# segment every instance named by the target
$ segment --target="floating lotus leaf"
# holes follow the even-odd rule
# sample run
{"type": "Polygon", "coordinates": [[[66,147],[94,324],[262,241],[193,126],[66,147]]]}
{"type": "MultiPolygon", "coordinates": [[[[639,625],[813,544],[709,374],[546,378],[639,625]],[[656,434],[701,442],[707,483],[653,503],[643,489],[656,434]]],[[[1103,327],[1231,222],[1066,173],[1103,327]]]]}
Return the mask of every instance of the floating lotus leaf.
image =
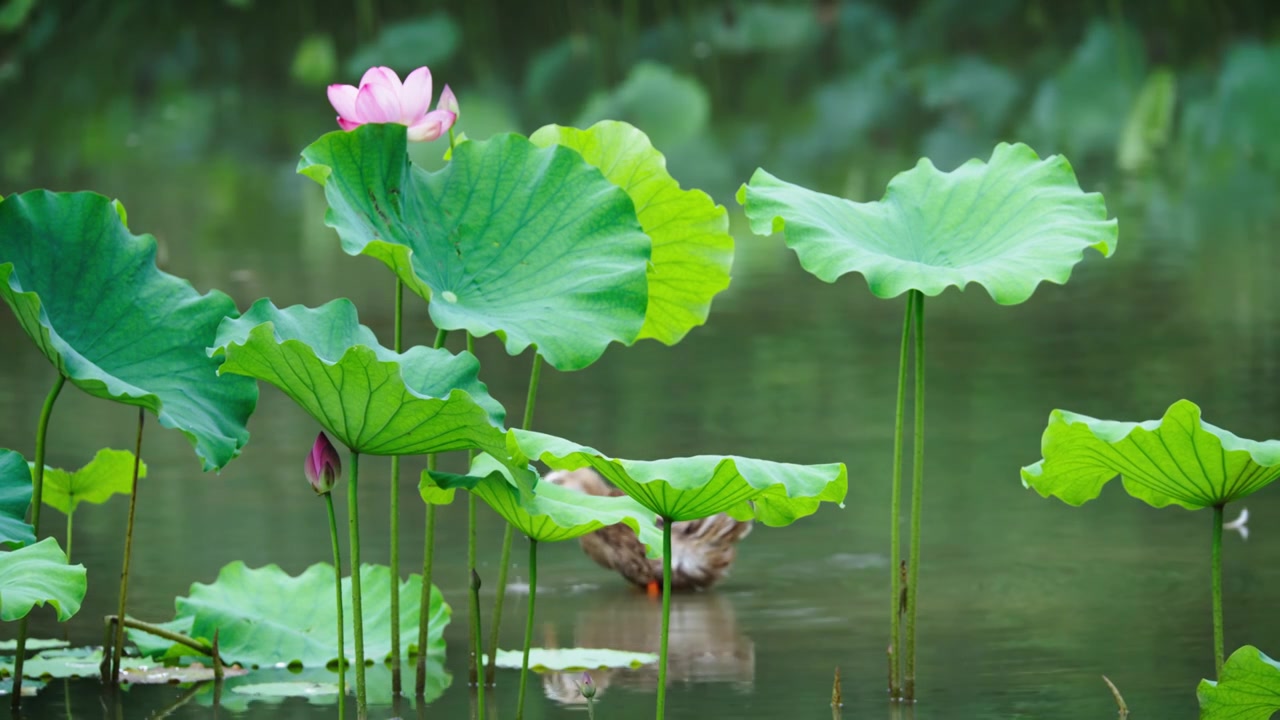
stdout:
{"type": "Polygon", "coordinates": [[[216,290],[202,296],[186,281],[162,272],[155,267],[155,238],[131,235],[126,226],[123,207],[98,194],[32,191],[0,202],[0,292],[22,326],[54,366],[75,385],[92,396],[144,407],[155,413],[163,426],[183,431],[208,469],[219,469],[235,457],[249,439],[245,423],[257,403],[257,385],[243,377],[218,378],[218,360],[209,358],[204,350],[223,318],[238,313],[233,300],[216,290]]]}
{"type": "Polygon", "coordinates": [[[523,137],[509,134],[458,145],[448,166],[432,174],[410,164],[406,156],[406,135],[400,126],[370,124],[351,131],[329,133],[304,150],[298,170],[323,184],[330,208],[325,221],[338,231],[345,252],[376,257],[393,270],[411,290],[430,302],[430,316],[437,327],[452,330],[465,329],[477,337],[497,332],[509,353],[517,355],[532,344],[551,365],[561,370],[581,369],[600,357],[610,342],[633,343],[642,327],[647,303],[646,269],[652,243],[642,231],[631,199],[573,151],[560,147],[538,148],[523,137]]]}
{"type": "MultiPolygon", "coordinates": [[[[278,704],[289,698],[305,698],[311,705],[332,705],[337,702],[339,677],[335,665],[334,669],[316,668],[293,669],[287,668],[258,668],[245,676],[226,679],[218,706],[224,710],[240,713],[247,711],[253,703],[278,704]]],[[[387,663],[377,663],[366,667],[366,689],[369,705],[392,705],[396,700],[409,706],[417,705],[412,692],[397,698],[392,691],[391,669],[387,663]]],[[[434,654],[428,658],[424,699],[428,703],[438,699],[451,684],[453,678],[444,668],[440,656],[434,654]]],[[[211,706],[214,696],[213,687],[197,693],[196,703],[203,706],[211,706]]],[[[402,677],[414,678],[415,665],[410,662],[402,665],[402,677]]],[[[354,674],[349,668],[346,674],[347,694],[352,694],[354,686],[354,674]]]]}
{"type": "MultiPolygon", "coordinates": [[[[183,657],[206,657],[205,655],[183,644],[177,644],[156,635],[132,628],[126,627],[126,633],[129,639],[136,647],[139,655],[168,661],[183,657]]],[[[193,616],[183,616],[167,622],[152,624],[160,628],[183,635],[211,646],[212,638],[192,636],[193,616]]]]}
{"type": "MultiPolygon", "coordinates": [[[[62,640],[39,638],[28,638],[25,645],[26,652],[38,652],[44,650],[70,647],[68,641],[62,640]]],[[[17,639],[0,641],[0,654],[7,653],[11,654],[16,653],[17,645],[17,639]]]]}
{"type": "MultiPolygon", "coordinates": [[[[822,501],[842,503],[847,493],[847,473],[844,464],[802,466],[730,456],[700,456],[652,461],[616,460],[593,449],[551,435],[512,429],[508,434],[510,451],[515,455],[536,459],[555,469],[569,470],[590,466],[640,504],[662,517],[676,521],[694,520],[725,512],[738,519],[756,518],[768,526],[783,526],[815,512],[822,501]]],[[[546,486],[538,485],[541,494],[546,486]]]]}
{"type": "Polygon", "coordinates": [[[501,449],[504,442],[500,428],[505,413],[477,377],[479,363],[473,355],[417,346],[400,354],[379,345],[372,331],[359,323],[355,306],[347,299],[336,300],[315,309],[295,306],[281,310],[264,298],[238,319],[228,319],[219,330],[212,354],[226,358],[219,372],[241,374],[273,384],[286,393],[344,445],[356,452],[380,455],[420,454],[472,448],[501,449]]]}
{"type": "MultiPolygon", "coordinates": [[[[148,663],[143,662],[138,664],[130,663],[128,667],[122,667],[120,674],[120,682],[130,684],[179,684],[211,681],[216,679],[216,672],[212,666],[198,663],[170,666],[154,662],[148,663]]],[[[237,666],[223,667],[223,678],[249,675],[249,670],[237,666]]]]}
{"type": "MultiPolygon", "coordinates": [[[[588,648],[529,648],[529,669],[541,672],[556,672],[574,670],[588,670],[610,668],[638,668],[658,661],[659,655],[650,653],[588,648]]],[[[497,650],[495,663],[498,668],[522,668],[523,650],[497,650]]]]}
{"type": "Polygon", "coordinates": [[[0,621],[12,621],[26,616],[35,605],[50,604],[56,610],[59,621],[65,621],[77,613],[86,592],[86,572],[83,565],[68,565],[68,560],[55,539],[47,538],[39,542],[8,552],[0,552],[0,621]]]}
{"type": "Polygon", "coordinates": [[[1022,470],[1023,482],[1045,497],[1053,496],[1077,506],[1098,496],[1103,486],[1119,474],[1127,493],[1157,508],[1175,504],[1190,510],[1232,502],[1259,490],[1280,476],[1280,440],[1260,442],[1244,439],[1201,420],[1201,409],[1190,401],[1180,400],[1172,405],[1161,420],[1135,423],[1100,420],[1061,410],[1053,410],[1042,439],[1043,460],[1022,470]]]}
{"type": "Polygon", "coordinates": [[[249,684],[232,687],[231,691],[239,694],[257,697],[274,698],[287,698],[292,697],[309,698],[329,696],[336,696],[339,692],[338,682],[284,681],[278,682],[249,684]]]}
{"type": "Polygon", "coordinates": [[[1268,657],[1255,647],[1246,645],[1236,650],[1224,664],[1218,681],[1202,680],[1197,690],[1200,707],[1200,720],[1268,720],[1280,710],[1280,663],[1268,657]]]}
{"type": "Polygon", "coordinates": [[[32,526],[26,522],[26,514],[30,505],[32,493],[32,481],[27,462],[19,452],[0,448],[0,546],[9,545],[19,547],[35,543],[35,538],[32,526]]]}
{"type": "Polygon", "coordinates": [[[473,492],[522,533],[538,542],[553,542],[570,540],[611,525],[623,523],[632,528],[654,558],[661,557],[662,533],[656,524],[654,514],[629,497],[608,497],[594,496],[547,482],[537,483],[535,496],[522,496],[521,490],[510,481],[510,471],[487,454],[476,457],[467,476],[436,472],[424,471],[420,486],[424,493],[443,487],[454,489],[461,488],[473,492]]]}
{"type": "MultiPolygon", "coordinates": [[[[23,697],[34,697],[46,686],[45,682],[40,680],[26,679],[22,684],[21,693],[23,697]]],[[[0,680],[0,696],[8,696],[12,694],[13,677],[7,677],[0,680]]]]}
{"type": "MultiPolygon", "coordinates": [[[[327,603],[333,596],[334,567],[324,564],[313,565],[297,576],[291,576],[273,564],[255,570],[238,561],[223,567],[213,584],[193,583],[189,596],[176,599],[177,618],[192,617],[190,635],[203,638],[212,637],[215,628],[219,629],[219,647],[224,660],[251,666],[267,666],[298,663],[305,666],[322,668],[337,659],[333,650],[337,644],[335,607],[327,603]]],[[[390,654],[390,571],[386,566],[361,565],[361,582],[364,601],[365,657],[378,663],[390,654]]],[[[401,643],[412,652],[416,651],[421,576],[414,575],[399,584],[401,643]]],[[[436,587],[432,587],[429,653],[443,653],[444,647],[442,632],[452,613],[436,587]]],[[[346,656],[354,658],[353,612],[350,606],[350,577],[343,579],[346,656]]]]}
{"type": "Polygon", "coordinates": [[[1081,192],[1069,162],[1060,155],[1041,160],[1029,146],[1001,144],[996,147],[988,163],[973,159],[948,174],[937,170],[927,158],[892,179],[881,202],[859,203],[805,189],[759,170],[737,194],[757,235],[785,231],[787,245],[795,251],[804,269],[829,283],[848,272],[862,273],[874,295],[887,299],[913,289],[933,297],[952,285],[962,289],[970,283],[982,284],[997,303],[1008,305],[1027,301],[1042,280],[1062,284],[1090,246],[1108,257],[1116,250],[1117,234],[1116,220],[1108,220],[1102,195],[1081,192]]]}
{"type": "Polygon", "coordinates": [[[649,293],[647,312],[639,339],[652,338],[671,346],[680,341],[689,330],[706,322],[713,297],[729,286],[734,244],[728,229],[728,212],[701,190],[683,190],[667,171],[665,157],[653,147],[645,133],[628,124],[615,121],[601,121],[586,130],[550,125],[535,132],[529,140],[542,147],[557,144],[573,149],[631,197],[644,232],[652,239],[651,264],[647,272],[649,293]]]}
{"type": "MultiPolygon", "coordinates": [[[[83,648],[52,649],[43,651],[25,661],[23,669],[24,677],[35,679],[47,678],[56,679],[99,677],[103,654],[101,648],[81,647],[83,648]]],[[[122,674],[127,671],[139,671],[155,664],[143,659],[132,657],[124,657],[121,661],[122,674]]],[[[11,675],[15,669],[11,662],[0,663],[0,673],[11,675]]]]}
{"type": "MultiPolygon", "coordinates": [[[[129,495],[132,490],[132,476],[135,460],[134,453],[124,450],[100,449],[90,463],[76,471],[72,472],[46,466],[42,497],[44,504],[54,508],[65,514],[73,512],[80,502],[103,504],[115,494],[129,495]]],[[[145,477],[147,471],[145,462],[139,464],[139,478],[145,477]]]]}

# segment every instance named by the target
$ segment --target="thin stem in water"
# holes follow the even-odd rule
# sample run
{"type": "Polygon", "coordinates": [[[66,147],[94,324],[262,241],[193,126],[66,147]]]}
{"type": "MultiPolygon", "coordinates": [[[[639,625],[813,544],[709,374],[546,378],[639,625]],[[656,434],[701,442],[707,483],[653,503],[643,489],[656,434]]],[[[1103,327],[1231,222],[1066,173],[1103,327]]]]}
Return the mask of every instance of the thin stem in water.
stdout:
{"type": "MultiPolygon", "coordinates": [[[[469,645],[469,684],[473,687],[479,685],[479,668],[482,652],[481,647],[482,637],[479,633],[480,623],[478,615],[479,611],[478,592],[474,598],[474,603],[469,604],[469,612],[472,616],[469,626],[471,634],[469,645]]],[[[477,567],[477,500],[474,493],[467,492],[467,511],[468,523],[467,546],[467,562],[468,580],[478,579],[477,567]]],[[[470,332],[466,333],[467,351],[474,354],[474,339],[470,332]]],[[[454,142],[452,127],[450,133],[451,149],[454,142]]]]}
{"type": "MultiPolygon", "coordinates": [[[[399,542],[399,506],[400,456],[391,456],[390,498],[390,572],[392,579],[390,598],[390,655],[393,697],[399,697],[402,689],[400,632],[400,609],[399,586],[400,579],[399,542]]],[[[403,349],[403,281],[397,277],[395,288],[394,317],[394,351],[400,353],[403,349]]]]}
{"type": "Polygon", "coordinates": [[[1215,677],[1220,677],[1224,660],[1224,629],[1222,595],[1222,544],[1224,504],[1214,505],[1213,520],[1212,573],[1213,613],[1215,677]]]}
{"type": "MultiPolygon", "coordinates": [[[[472,620],[471,625],[473,641],[471,645],[471,652],[478,658],[481,651],[481,622],[479,606],[479,592],[481,585],[481,580],[478,572],[472,571],[469,586],[469,601],[472,620]]],[[[477,718],[484,718],[485,688],[473,682],[472,687],[477,688],[472,691],[477,693],[477,718]]]]}
{"type": "Polygon", "coordinates": [[[66,540],[65,547],[68,564],[71,564],[73,536],[73,526],[74,504],[71,504],[68,509],[66,524],[66,540]]]}
{"type": "Polygon", "coordinates": [[[337,640],[339,683],[339,716],[342,717],[345,704],[343,700],[346,691],[345,680],[346,659],[345,654],[344,631],[343,598],[341,590],[341,562],[339,538],[335,511],[331,492],[326,492],[324,496],[327,508],[335,570],[335,590],[337,625],[337,640]]]}
{"type": "Polygon", "coordinates": [[[516,720],[522,720],[527,682],[530,648],[532,640],[533,626],[535,614],[535,604],[537,581],[537,541],[530,537],[529,542],[529,589],[528,604],[523,649],[523,655],[519,688],[516,720]]]}
{"type": "Polygon", "coordinates": [[[671,553],[672,539],[672,527],[673,521],[663,517],[663,574],[662,597],[662,617],[660,643],[660,659],[657,695],[657,720],[663,720],[665,712],[665,704],[667,684],[668,652],[670,609],[671,575],[672,567],[671,553]]]}
{"type": "MultiPolygon", "coordinates": [[[[130,569],[137,499],[141,448],[145,416],[145,409],[139,406],[135,449],[135,453],[129,509],[127,519],[124,555],[120,584],[117,617],[123,621],[127,616],[126,611],[129,573],[130,569]]],[[[124,622],[119,622],[116,626],[116,633],[112,648],[111,685],[119,684],[119,674],[124,643],[124,622]]]]}
{"type": "Polygon", "coordinates": [[[891,610],[890,639],[888,650],[890,697],[895,699],[901,696],[900,663],[900,628],[902,613],[900,567],[901,558],[900,539],[901,487],[905,425],[905,402],[909,344],[915,300],[914,291],[908,294],[902,333],[895,418],[894,453],[891,492],[891,524],[890,590],[891,610]]]}
{"type": "Polygon", "coordinates": [[[351,574],[353,623],[355,646],[355,655],[354,662],[356,681],[357,715],[362,720],[367,717],[367,700],[365,680],[365,663],[362,606],[362,595],[360,577],[360,549],[358,495],[359,465],[359,453],[349,449],[350,457],[350,475],[348,489],[348,515],[351,574]]]}
{"type": "MultiPolygon", "coordinates": [[[[427,653],[430,624],[430,604],[433,569],[433,556],[436,513],[435,504],[427,503],[424,536],[424,552],[421,594],[420,592],[417,655],[415,667],[415,694],[420,698],[424,696],[426,687],[427,653]]],[[[438,329],[433,348],[440,349],[444,347],[449,331],[442,329],[438,329]]],[[[427,462],[429,472],[435,470],[437,461],[435,454],[429,454],[427,462]]]]}
{"type": "Polygon", "coordinates": [[[907,583],[906,618],[905,690],[904,697],[909,703],[915,701],[916,662],[916,614],[921,551],[920,547],[924,458],[925,366],[924,294],[918,290],[912,290],[915,296],[915,373],[913,459],[913,473],[911,505],[909,574],[907,583]]]}
{"type": "MultiPolygon", "coordinates": [[[[38,539],[42,504],[47,432],[49,421],[53,406],[66,381],[65,376],[59,374],[45,399],[37,427],[33,480],[33,489],[31,507],[31,523],[33,527],[33,533],[38,539]]],[[[16,714],[21,704],[26,640],[28,635],[28,616],[24,616],[20,621],[17,641],[14,672],[11,691],[12,695],[11,704],[16,714]]]]}

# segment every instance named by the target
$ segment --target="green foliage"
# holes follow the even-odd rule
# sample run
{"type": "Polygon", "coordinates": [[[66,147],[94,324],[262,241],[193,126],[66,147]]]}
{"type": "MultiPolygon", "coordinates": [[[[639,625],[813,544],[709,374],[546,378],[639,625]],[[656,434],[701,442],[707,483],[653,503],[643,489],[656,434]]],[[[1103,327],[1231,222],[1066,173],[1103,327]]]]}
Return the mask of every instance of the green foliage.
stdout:
{"type": "Polygon", "coordinates": [[[1246,645],[1235,651],[1224,665],[1218,681],[1202,680],[1196,690],[1200,706],[1200,720],[1268,720],[1280,711],[1280,663],[1267,656],[1255,647],[1246,645]]]}
{"type": "Polygon", "coordinates": [[[31,502],[32,492],[32,481],[27,462],[19,452],[0,448],[0,546],[10,546],[21,547],[36,542],[32,526],[26,522],[26,515],[31,502]]]}
{"type": "MultiPolygon", "coordinates": [[[[529,669],[541,672],[555,672],[612,668],[626,668],[635,669],[658,661],[658,655],[650,653],[592,648],[529,648],[529,669]]],[[[510,668],[521,668],[523,659],[523,650],[499,650],[495,655],[497,667],[510,668]]]]}
{"type": "Polygon", "coordinates": [[[1155,163],[1157,152],[1163,149],[1170,139],[1174,122],[1177,92],[1176,78],[1172,71],[1166,68],[1161,68],[1152,72],[1147,78],[1133,105],[1119,142],[1117,153],[1117,165],[1125,171],[1137,171],[1155,163]]]}
{"type": "Polygon", "coordinates": [[[583,127],[608,119],[625,121],[637,127],[643,128],[655,146],[671,149],[695,138],[707,127],[710,114],[710,99],[706,90],[694,79],[678,75],[667,66],[649,62],[641,62],[633,67],[623,83],[609,92],[597,93],[590,98],[574,124],[583,127]]]}
{"type": "MultiPolygon", "coordinates": [[[[388,66],[403,75],[421,66],[435,67],[444,63],[456,53],[461,37],[461,30],[451,16],[444,12],[437,12],[426,16],[387,24],[372,43],[362,48],[349,59],[346,65],[347,72],[357,78],[371,66],[388,66]]],[[[444,85],[437,80],[436,90],[444,85]]]]}
{"type": "MultiPolygon", "coordinates": [[[[129,495],[132,490],[132,481],[135,458],[133,453],[125,450],[101,449],[87,465],[73,472],[46,466],[42,497],[44,504],[68,515],[83,501],[101,505],[116,494],[129,495]]],[[[139,478],[146,478],[147,470],[145,462],[139,462],[139,478]]]]}
{"type": "Polygon", "coordinates": [[[513,454],[539,460],[554,469],[570,470],[590,466],[636,501],[657,515],[675,521],[694,520],[725,512],[738,519],[756,518],[768,526],[784,526],[815,512],[821,502],[843,503],[847,490],[847,472],[844,464],[833,464],[804,466],[729,456],[702,456],[651,461],[616,460],[588,447],[546,434],[512,429],[509,433],[509,446],[513,454]]]}
{"type": "Polygon", "coordinates": [[[59,621],[65,621],[77,613],[86,592],[86,572],[83,565],[68,565],[68,560],[55,539],[47,538],[39,542],[8,552],[0,552],[0,620],[11,621],[25,617],[34,606],[48,603],[56,610],[59,621]]]}
{"type": "Polygon", "coordinates": [[[334,80],[337,69],[337,56],[332,37],[326,33],[317,33],[304,38],[299,45],[292,63],[290,73],[294,80],[304,86],[322,87],[334,80]]]}
{"type": "Polygon", "coordinates": [[[1098,496],[1103,486],[1119,474],[1127,493],[1157,508],[1174,504],[1192,510],[1236,501],[1253,493],[1280,477],[1280,440],[1261,442],[1241,438],[1202,420],[1200,408],[1186,399],[1172,404],[1161,420],[1136,423],[1101,420],[1061,410],[1053,410],[1042,440],[1043,460],[1022,470],[1023,482],[1045,497],[1053,496],[1077,506],[1098,496]]]}
{"type": "Polygon", "coordinates": [[[430,302],[431,318],[438,328],[467,331],[477,337],[497,332],[509,353],[517,355],[532,344],[557,370],[579,370],[597,360],[610,342],[634,343],[642,325],[648,302],[646,271],[652,242],[641,230],[631,199],[573,151],[557,146],[540,149],[519,135],[500,135],[485,141],[472,140],[457,146],[448,165],[436,173],[426,173],[407,162],[405,132],[393,125],[364,125],[352,131],[329,133],[304,150],[298,171],[324,184],[329,207],[325,222],[337,230],[348,255],[366,254],[385,263],[416,293],[430,302]]]}
{"type": "Polygon", "coordinates": [[[666,160],[643,132],[623,122],[602,121],[585,130],[549,125],[535,132],[529,140],[541,147],[557,144],[573,149],[631,197],[643,230],[652,239],[652,253],[647,275],[649,296],[646,317],[638,339],[653,338],[670,346],[679,342],[691,328],[705,323],[713,297],[728,287],[733,259],[733,238],[728,232],[728,212],[700,190],[683,190],[666,169],[666,160]]]}
{"type": "Polygon", "coordinates": [[[999,144],[988,163],[972,160],[951,173],[941,173],[925,158],[913,169],[895,176],[880,202],[857,203],[784,182],[760,169],[738,193],[754,232],[762,235],[785,230],[787,245],[795,251],[805,269],[828,283],[848,272],[862,273],[874,295],[886,299],[915,288],[932,297],[952,285],[962,289],[973,281],[983,286],[998,304],[1018,304],[1028,299],[1042,280],[1064,284],[1089,246],[1110,257],[1117,244],[1116,220],[1107,220],[1105,202],[1100,194],[1081,192],[1070,164],[1059,155],[1042,160],[1026,145],[999,144]]]}
{"type": "Polygon", "coordinates": [[[200,296],[189,282],[161,272],[155,265],[155,238],[129,234],[122,206],[94,193],[53,193],[39,190],[12,196],[0,205],[0,293],[16,314],[19,323],[59,372],[88,395],[146,408],[156,413],[161,425],[184,432],[204,462],[204,470],[219,469],[235,458],[248,440],[247,421],[257,401],[257,385],[244,377],[218,378],[218,363],[204,352],[222,318],[238,313],[233,300],[217,291],[200,296]]]}
{"type": "MultiPolygon", "coordinates": [[[[103,656],[102,648],[83,647],[44,650],[24,662],[23,673],[24,677],[35,679],[45,678],[54,679],[83,678],[98,677],[103,656]]],[[[123,657],[121,663],[122,672],[142,669],[151,665],[146,660],[130,657],[123,657]]],[[[0,673],[12,675],[14,669],[13,663],[0,663],[0,673]]]]}

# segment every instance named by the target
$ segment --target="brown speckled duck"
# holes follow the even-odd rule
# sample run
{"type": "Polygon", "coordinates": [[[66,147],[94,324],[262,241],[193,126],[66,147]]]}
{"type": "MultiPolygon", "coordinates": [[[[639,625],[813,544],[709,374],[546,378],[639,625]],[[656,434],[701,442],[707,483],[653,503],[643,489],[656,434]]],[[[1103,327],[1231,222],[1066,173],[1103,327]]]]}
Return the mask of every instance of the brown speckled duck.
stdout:
{"type": "MultiPolygon", "coordinates": [[[[672,591],[697,590],[709,588],[725,576],[736,555],[736,544],[751,531],[752,521],[738,521],[723,513],[697,520],[676,522],[672,528],[672,591]]],[[[623,524],[616,524],[580,537],[580,543],[585,553],[601,566],[616,571],[630,582],[655,594],[661,590],[662,574],[662,560],[646,558],[645,548],[632,529],[623,524]]],[[[583,468],[571,471],[554,471],[545,480],[595,496],[619,496],[625,494],[610,485],[592,468],[583,468]]]]}

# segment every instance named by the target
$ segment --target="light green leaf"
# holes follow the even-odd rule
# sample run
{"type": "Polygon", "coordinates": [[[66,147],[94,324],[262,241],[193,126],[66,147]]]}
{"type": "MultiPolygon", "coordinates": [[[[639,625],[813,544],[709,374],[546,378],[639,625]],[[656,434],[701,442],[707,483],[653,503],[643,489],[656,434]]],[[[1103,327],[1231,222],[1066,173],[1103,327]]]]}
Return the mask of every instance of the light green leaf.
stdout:
{"type": "Polygon", "coordinates": [[[1202,679],[1197,690],[1200,709],[1200,720],[1268,720],[1280,711],[1280,663],[1268,657],[1255,647],[1246,645],[1236,650],[1224,664],[1218,682],[1202,679]]]}
{"type": "Polygon", "coordinates": [[[650,557],[661,558],[662,532],[656,525],[654,514],[630,498],[594,496],[548,482],[538,482],[535,495],[524,499],[519,488],[510,480],[510,471],[486,453],[475,457],[467,476],[427,471],[422,472],[420,490],[424,493],[442,488],[461,488],[472,492],[483,500],[514,527],[528,537],[539,542],[554,542],[573,539],[611,525],[625,522],[646,546],[650,557]]]}
{"type": "MultiPolygon", "coordinates": [[[[71,472],[46,466],[43,488],[43,503],[65,514],[73,512],[80,502],[103,504],[115,494],[129,495],[132,490],[132,479],[135,457],[132,452],[124,450],[100,449],[90,463],[78,470],[71,472]]],[[[142,461],[139,465],[139,478],[145,478],[147,471],[146,464],[142,461]]]]}
{"type": "Polygon", "coordinates": [[[238,313],[233,300],[216,290],[200,296],[189,282],[159,271],[155,265],[156,239],[129,233],[122,206],[94,193],[54,193],[38,190],[10,197],[0,205],[0,292],[22,326],[53,365],[77,387],[92,396],[147,408],[156,414],[161,425],[184,432],[204,462],[205,470],[220,469],[237,455],[248,440],[247,421],[257,402],[257,385],[242,377],[218,378],[218,360],[209,358],[204,350],[223,318],[238,313]]]}
{"type": "Polygon", "coordinates": [[[671,148],[693,140],[708,126],[711,105],[709,92],[694,78],[678,74],[669,67],[653,62],[643,61],[634,65],[623,82],[611,91],[594,93],[574,123],[578,126],[587,126],[599,121],[609,119],[625,121],[637,127],[643,127],[656,146],[671,148]]]}
{"type": "Polygon", "coordinates": [[[1155,70],[1148,76],[1131,109],[1119,141],[1117,153],[1117,164],[1123,171],[1138,171],[1155,161],[1156,154],[1169,142],[1174,122],[1176,101],[1176,77],[1171,69],[1160,68],[1155,70]]]}
{"type": "MultiPolygon", "coordinates": [[[[588,670],[610,668],[638,668],[658,661],[659,655],[650,653],[590,648],[530,648],[529,668],[539,672],[555,672],[575,670],[588,670]]],[[[505,668],[522,668],[523,650],[498,650],[496,654],[495,666],[505,668]]]]}
{"type": "Polygon", "coordinates": [[[1280,475],[1280,440],[1260,442],[1241,438],[1202,420],[1200,408],[1190,401],[1180,400],[1169,407],[1162,419],[1137,423],[1100,420],[1061,410],[1053,410],[1042,438],[1042,461],[1022,469],[1023,482],[1045,497],[1054,496],[1071,505],[1079,505],[1098,496],[1103,486],[1119,474],[1127,493],[1157,508],[1173,504],[1192,510],[1236,501],[1266,486],[1280,475]]]}
{"type": "MultiPolygon", "coordinates": [[[[139,655],[168,661],[184,657],[208,657],[194,649],[182,644],[177,644],[156,635],[132,628],[126,628],[127,637],[136,647],[139,655]]],[[[211,646],[213,640],[208,637],[196,637],[192,635],[193,616],[186,616],[162,623],[151,623],[157,627],[177,633],[211,646]]]]}
{"type": "Polygon", "coordinates": [[[963,289],[970,283],[982,284],[997,303],[1009,305],[1027,301],[1042,280],[1064,284],[1088,247],[1110,257],[1118,242],[1116,221],[1107,219],[1102,195],[1081,192],[1070,164],[1060,155],[1041,160],[1029,146],[1001,144],[996,147],[988,163],[973,159],[950,173],[940,172],[926,159],[892,179],[881,202],[859,203],[805,189],[759,170],[738,193],[754,232],[764,235],[785,230],[787,245],[795,251],[805,269],[828,283],[849,272],[862,273],[874,295],[887,299],[913,289],[934,297],[951,285],[963,289]]]}
{"type": "MultiPolygon", "coordinates": [[[[435,12],[428,15],[385,24],[373,42],[359,48],[346,64],[348,73],[357,77],[370,67],[380,65],[390,67],[400,72],[402,76],[421,66],[433,66],[445,64],[456,52],[461,35],[457,22],[446,12],[435,12]]],[[[437,79],[437,87],[442,88],[444,83],[437,79]]]]}
{"type": "MultiPolygon", "coordinates": [[[[36,652],[49,649],[65,648],[69,646],[69,642],[61,640],[38,638],[28,638],[25,645],[26,652],[36,652]]],[[[16,653],[17,643],[16,639],[0,641],[0,654],[7,653],[11,654],[16,653]]]]}
{"type": "Polygon", "coordinates": [[[19,452],[0,448],[0,546],[8,545],[20,547],[36,542],[32,526],[26,522],[26,515],[30,505],[32,493],[32,480],[27,462],[19,452]]]}
{"type": "MultiPolygon", "coordinates": [[[[334,705],[339,697],[337,689],[339,678],[335,664],[334,668],[266,668],[256,669],[246,676],[226,679],[218,706],[224,710],[239,713],[246,712],[252,703],[269,704],[280,704],[287,698],[306,698],[311,705],[334,705]]],[[[399,696],[392,692],[391,667],[386,663],[375,663],[365,668],[367,701],[372,705],[392,705],[396,703],[412,706],[418,704],[411,691],[399,696]]],[[[428,703],[438,699],[451,684],[452,676],[443,668],[442,656],[434,654],[428,657],[426,683],[423,699],[428,703]]],[[[202,706],[213,705],[214,693],[211,685],[196,696],[196,703],[202,706]]],[[[402,676],[412,683],[416,665],[407,661],[402,667],[402,676]]],[[[346,673],[346,695],[354,694],[354,674],[349,668],[346,673]]]]}
{"type": "MultiPolygon", "coordinates": [[[[81,647],[83,648],[53,649],[44,651],[24,661],[23,673],[24,677],[35,679],[45,678],[58,679],[98,677],[103,656],[101,648],[81,647]]],[[[123,657],[121,661],[122,672],[148,667],[152,664],[143,658],[123,657]]],[[[10,662],[0,663],[0,673],[11,675],[14,671],[14,665],[10,662]]]]}
{"type": "Polygon", "coordinates": [[[11,621],[25,617],[35,605],[49,604],[55,608],[59,621],[65,621],[77,613],[86,592],[86,572],[83,565],[68,565],[68,560],[55,539],[48,538],[14,551],[0,553],[0,620],[11,621]]]}
{"type": "Polygon", "coordinates": [[[231,692],[258,697],[283,698],[293,697],[310,698],[320,696],[330,696],[339,694],[339,689],[336,682],[331,683],[303,681],[282,681],[284,682],[261,683],[242,685],[231,688],[231,692]]]}
{"type": "Polygon", "coordinates": [[[639,339],[652,338],[671,346],[678,343],[690,329],[706,322],[713,297],[729,286],[734,244],[728,229],[728,212],[700,190],[682,190],[678,182],[667,172],[665,157],[653,147],[646,135],[635,127],[618,121],[602,121],[585,130],[549,124],[531,135],[531,142],[542,147],[557,144],[573,149],[631,197],[644,232],[652,239],[652,256],[647,275],[649,291],[648,309],[639,339]]]}
{"type": "Polygon", "coordinates": [[[479,363],[473,355],[417,346],[401,354],[379,345],[372,331],[358,322],[356,309],[348,299],[338,299],[315,309],[295,306],[281,310],[264,298],[238,319],[228,319],[219,330],[212,353],[226,358],[219,372],[241,374],[274,384],[288,395],[342,443],[355,452],[379,455],[420,454],[474,448],[501,450],[504,442],[500,426],[505,413],[477,377],[479,363]]]}
{"type": "MultiPolygon", "coordinates": [[[[324,564],[313,565],[297,576],[291,576],[273,564],[254,570],[237,561],[224,567],[213,584],[193,583],[189,596],[176,599],[177,619],[192,617],[190,634],[194,637],[211,637],[215,628],[219,630],[219,648],[225,660],[250,666],[268,666],[293,663],[322,668],[336,659],[336,608],[329,603],[334,597],[334,567],[324,564]]],[[[361,565],[361,580],[364,603],[365,656],[378,663],[390,654],[390,572],[386,566],[361,565]]],[[[413,575],[399,583],[401,644],[416,653],[421,576],[413,575]]],[[[444,652],[443,630],[452,613],[437,588],[432,588],[428,652],[435,654],[444,652]]],[[[345,577],[343,583],[346,654],[349,659],[354,658],[353,612],[350,606],[350,577],[345,577]]]]}
{"type": "Polygon", "coordinates": [[[600,357],[610,342],[633,343],[642,327],[647,301],[646,268],[652,243],[642,231],[630,198],[571,150],[560,147],[538,148],[520,135],[499,135],[489,140],[470,140],[456,147],[450,165],[430,174],[407,162],[405,130],[400,126],[369,124],[348,132],[331,132],[304,150],[298,171],[324,184],[329,207],[325,222],[337,230],[346,253],[370,255],[386,264],[417,294],[429,301],[432,322],[447,330],[465,329],[478,337],[497,332],[509,353],[518,354],[531,345],[557,370],[580,370],[600,357]]]}
{"type": "MultiPolygon", "coordinates": [[[[803,466],[730,456],[700,456],[652,461],[616,460],[590,448],[551,435],[512,429],[507,436],[511,453],[539,460],[554,469],[570,470],[590,466],[636,501],[659,516],[675,521],[694,520],[725,512],[738,519],[755,518],[769,526],[783,526],[815,512],[822,501],[842,503],[847,493],[847,471],[843,464],[803,466]]],[[[538,485],[540,495],[546,485],[538,485]]]]}

